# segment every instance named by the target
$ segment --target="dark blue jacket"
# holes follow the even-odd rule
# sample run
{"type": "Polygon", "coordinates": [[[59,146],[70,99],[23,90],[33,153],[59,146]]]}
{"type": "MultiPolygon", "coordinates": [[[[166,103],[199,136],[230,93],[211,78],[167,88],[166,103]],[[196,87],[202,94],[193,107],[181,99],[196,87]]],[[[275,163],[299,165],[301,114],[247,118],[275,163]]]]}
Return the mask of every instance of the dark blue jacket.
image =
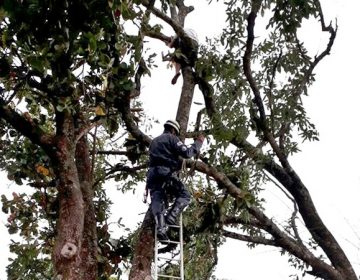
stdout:
{"type": "MultiPolygon", "coordinates": [[[[183,158],[190,158],[199,153],[202,145],[201,141],[197,140],[189,147],[184,144],[178,137],[174,135],[169,132],[165,132],[152,140],[149,150],[150,160],[149,165],[151,169],[154,167],[163,167],[161,168],[165,173],[168,172],[169,173],[175,171],[180,170],[182,161],[179,157],[180,156],[183,158]]],[[[165,174],[157,174],[161,176],[165,174]]],[[[151,170],[149,170],[152,174],[151,170]]]]}

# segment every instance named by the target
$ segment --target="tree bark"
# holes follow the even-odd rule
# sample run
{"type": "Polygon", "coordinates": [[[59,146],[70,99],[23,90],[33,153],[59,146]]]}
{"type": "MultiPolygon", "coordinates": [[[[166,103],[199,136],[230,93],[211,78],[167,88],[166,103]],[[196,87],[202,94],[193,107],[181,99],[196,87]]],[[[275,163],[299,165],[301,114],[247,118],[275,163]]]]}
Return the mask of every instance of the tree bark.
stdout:
{"type": "Polygon", "coordinates": [[[186,66],[181,69],[182,73],[184,82],[182,87],[181,96],[179,102],[176,118],[180,125],[180,138],[184,141],[188,125],[190,111],[194,93],[195,83],[193,72],[191,66],[186,66]]]}
{"type": "Polygon", "coordinates": [[[60,205],[59,214],[59,219],[57,225],[57,234],[56,241],[53,253],[53,259],[56,275],[62,279],[81,279],[81,262],[80,253],[82,245],[82,240],[84,225],[84,203],[79,180],[77,168],[75,162],[74,125],[72,117],[65,114],[59,114],[57,117],[57,128],[58,134],[56,144],[56,157],[54,167],[55,173],[59,181],[58,188],[60,205]]]}
{"type": "Polygon", "coordinates": [[[68,280],[78,280],[80,279],[93,280],[97,279],[97,245],[96,222],[95,211],[93,201],[93,183],[91,171],[91,166],[90,155],[85,135],[76,142],[75,128],[74,123],[79,121],[79,115],[75,117],[60,113],[57,117],[56,157],[53,161],[57,178],[59,178],[58,190],[60,203],[56,242],[53,253],[53,258],[55,269],[55,276],[68,280]]]}
{"type": "Polygon", "coordinates": [[[151,276],[152,273],[151,268],[151,264],[154,257],[154,237],[153,233],[154,223],[150,207],[145,216],[141,227],[139,231],[139,236],[135,248],[134,252],[134,256],[132,260],[132,268],[130,272],[129,279],[132,280],[143,280],[152,279],[151,276]]]}
{"type": "MultiPolygon", "coordinates": [[[[140,229],[139,238],[135,245],[133,261],[129,279],[132,280],[136,280],[151,279],[151,264],[153,260],[154,240],[152,226],[153,228],[153,217],[149,208],[145,217],[142,225],[140,229]]],[[[180,138],[184,141],[188,123],[195,85],[195,81],[193,71],[190,66],[183,66],[181,70],[183,77],[183,83],[181,95],[179,102],[176,118],[180,125],[180,138]]],[[[193,10],[193,7],[188,7],[184,5],[183,1],[177,1],[176,5],[178,9],[177,12],[175,6],[171,6],[171,19],[164,14],[143,1],[143,4],[149,8],[153,13],[162,18],[172,26],[178,35],[184,35],[184,31],[183,28],[186,15],[193,10]]],[[[150,139],[140,132],[131,117],[130,111],[129,100],[125,100],[126,106],[118,107],[127,128],[135,138],[144,143],[148,144],[150,143],[150,139]]]]}
{"type": "Polygon", "coordinates": [[[76,145],[76,164],[79,176],[82,194],[83,194],[84,208],[84,222],[83,239],[80,254],[81,266],[81,278],[79,279],[93,280],[97,279],[98,270],[97,261],[98,248],[97,241],[96,220],[95,209],[93,200],[94,194],[93,185],[93,174],[91,173],[92,167],[87,139],[83,136],[76,145]]]}

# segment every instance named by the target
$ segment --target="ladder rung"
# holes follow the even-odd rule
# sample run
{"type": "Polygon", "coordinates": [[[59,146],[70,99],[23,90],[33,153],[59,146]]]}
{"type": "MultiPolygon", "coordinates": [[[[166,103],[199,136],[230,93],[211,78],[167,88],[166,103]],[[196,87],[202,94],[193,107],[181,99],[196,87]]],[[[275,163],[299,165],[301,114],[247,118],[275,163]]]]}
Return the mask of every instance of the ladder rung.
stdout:
{"type": "Polygon", "coordinates": [[[162,259],[172,261],[180,261],[180,259],[169,258],[165,257],[158,257],[158,259],[162,259]]]}
{"type": "Polygon", "coordinates": [[[179,244],[181,243],[177,241],[163,240],[159,240],[159,242],[163,242],[164,244],[167,243],[179,244]]]}
{"type": "Polygon", "coordinates": [[[182,278],[177,276],[173,276],[160,274],[157,276],[162,277],[176,279],[180,279],[182,278]]]}
{"type": "Polygon", "coordinates": [[[166,225],[169,227],[176,228],[180,228],[180,226],[178,225],[166,225]]]}
{"type": "Polygon", "coordinates": [[[159,280],[164,278],[184,280],[184,268],[183,245],[184,242],[183,237],[183,232],[182,215],[180,215],[179,224],[172,225],[168,225],[168,229],[174,229],[173,233],[178,231],[178,236],[174,236],[172,240],[157,240],[157,228],[155,225],[155,248],[154,257],[155,263],[154,280],[159,280]],[[161,265],[166,265],[165,260],[170,266],[178,262],[180,269],[179,276],[160,274],[161,272],[166,273],[165,271],[157,270],[161,268],[158,264],[158,262],[164,263],[161,265]],[[168,257],[163,257],[159,256],[159,250],[171,247],[171,257],[167,256],[168,257]],[[170,246],[170,244],[179,244],[180,247],[176,246],[170,246]],[[159,246],[159,243],[161,243],[164,247],[159,246]],[[176,251],[179,249],[179,252],[176,251]],[[174,241],[178,239],[178,241],[174,241]]]}

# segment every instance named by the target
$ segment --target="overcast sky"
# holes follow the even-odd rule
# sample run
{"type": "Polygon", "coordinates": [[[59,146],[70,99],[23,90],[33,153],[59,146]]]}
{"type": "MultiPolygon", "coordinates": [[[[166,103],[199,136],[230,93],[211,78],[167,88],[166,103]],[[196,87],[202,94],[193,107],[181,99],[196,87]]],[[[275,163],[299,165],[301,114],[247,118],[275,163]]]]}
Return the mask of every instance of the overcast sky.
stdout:
{"type": "MultiPolygon", "coordinates": [[[[358,274],[360,274],[360,223],[359,212],[360,176],[359,169],[360,149],[359,114],[360,94],[358,90],[360,57],[359,48],[355,41],[358,34],[360,1],[356,0],[323,0],[322,4],[326,20],[338,20],[339,29],[336,41],[330,56],[326,57],[316,69],[316,83],[310,88],[309,95],[304,101],[308,114],[320,133],[320,141],[302,144],[300,153],[291,159],[291,163],[309,190],[323,220],[346,251],[358,274]]],[[[219,279],[236,280],[244,279],[255,280],[266,279],[287,280],[293,270],[289,269],[286,257],[280,257],[277,250],[269,247],[260,247],[252,251],[239,242],[229,240],[220,248],[218,265],[215,274],[219,279]]],[[[175,116],[180,93],[182,80],[180,77],[176,86],[170,84],[174,69],[166,69],[152,73],[151,80],[144,82],[143,99],[147,112],[157,117],[161,123],[155,125],[150,132],[154,137],[162,131],[162,123],[167,119],[175,116]],[[160,104],[163,99],[167,104],[160,104]]],[[[142,185],[134,195],[115,192],[116,184],[109,184],[108,189],[109,196],[114,198],[113,212],[115,221],[124,213],[133,213],[123,218],[123,223],[131,227],[142,220],[146,205],[141,203],[142,185]]],[[[224,23],[224,18],[217,7],[207,8],[208,12],[203,16],[196,12],[202,9],[201,1],[196,0],[196,10],[188,16],[186,26],[195,29],[199,36],[200,41],[204,42],[205,36],[217,35],[224,23]]],[[[270,208],[269,213],[280,213],[290,207],[284,203],[284,199],[275,187],[270,187],[265,194],[270,208]]],[[[8,246],[2,246],[2,254],[0,254],[0,280],[6,279],[5,268],[8,256],[8,246]]],[[[10,194],[15,190],[19,192],[25,191],[27,187],[21,187],[5,182],[4,178],[1,193],[10,194]]],[[[312,48],[321,50],[322,42],[318,36],[314,36],[309,28],[306,35],[311,36],[312,48]]],[[[4,241],[9,239],[5,226],[6,216],[0,213],[0,233],[4,241]]],[[[195,101],[202,101],[201,95],[196,92],[195,101]]],[[[309,276],[303,279],[314,279],[309,276]]],[[[193,113],[192,120],[196,119],[193,113]]]]}

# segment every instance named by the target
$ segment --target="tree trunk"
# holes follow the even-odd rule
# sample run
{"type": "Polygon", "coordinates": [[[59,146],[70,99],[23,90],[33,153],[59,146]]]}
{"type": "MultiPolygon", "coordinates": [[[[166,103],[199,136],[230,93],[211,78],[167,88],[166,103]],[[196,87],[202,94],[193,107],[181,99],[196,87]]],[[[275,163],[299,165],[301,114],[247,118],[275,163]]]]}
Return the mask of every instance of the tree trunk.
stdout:
{"type": "Polygon", "coordinates": [[[134,256],[132,260],[132,266],[129,277],[130,280],[143,280],[152,279],[151,275],[152,273],[151,268],[151,264],[154,257],[154,235],[153,233],[154,223],[151,212],[151,209],[149,208],[145,216],[141,227],[139,231],[139,235],[134,252],[134,256]]]}
{"type": "Polygon", "coordinates": [[[97,263],[96,256],[97,252],[96,225],[95,212],[93,202],[92,177],[90,160],[88,148],[85,137],[82,137],[76,145],[75,140],[75,130],[73,117],[64,115],[57,116],[57,128],[58,134],[56,144],[56,157],[54,160],[54,168],[57,178],[59,178],[58,188],[59,194],[59,218],[57,226],[57,233],[56,242],[53,253],[53,261],[55,269],[55,275],[59,278],[69,280],[95,280],[97,277],[97,263]]]}
{"type": "MultiPolygon", "coordinates": [[[[151,264],[154,257],[154,243],[153,228],[154,224],[150,208],[146,214],[144,220],[140,229],[139,238],[135,245],[133,261],[129,279],[132,280],[138,280],[151,279],[151,264]]],[[[193,73],[191,67],[184,67],[182,71],[184,83],[183,85],[176,118],[179,121],[181,130],[181,137],[183,140],[187,128],[189,117],[195,85],[193,73]]]]}
{"type": "MultiPolygon", "coordinates": [[[[146,214],[142,225],[140,229],[139,238],[135,246],[131,270],[129,280],[144,280],[151,279],[151,266],[154,256],[154,236],[153,231],[154,223],[153,218],[151,213],[151,209],[149,209],[146,214]]],[[[180,125],[180,139],[184,140],[187,129],[190,111],[194,93],[195,81],[193,71],[190,66],[183,66],[181,70],[183,77],[183,84],[177,112],[176,119],[180,125]]],[[[186,7],[182,1],[178,1],[176,4],[178,11],[176,11],[175,6],[171,5],[171,18],[176,21],[183,27],[185,18],[188,13],[192,11],[193,8],[186,7]]],[[[127,127],[134,136],[142,142],[146,142],[146,139],[138,132],[138,128],[130,124],[134,122],[129,119],[130,114],[126,113],[126,108],[121,108],[122,116],[125,121],[127,127]]]]}
{"type": "Polygon", "coordinates": [[[194,93],[195,83],[193,72],[190,66],[186,66],[182,68],[182,73],[184,82],[182,88],[181,96],[179,102],[176,118],[180,125],[180,138],[184,141],[189,119],[189,116],[192,102],[194,93]]]}
{"type": "Polygon", "coordinates": [[[79,180],[77,168],[75,162],[74,126],[72,117],[62,114],[57,117],[57,127],[58,135],[56,145],[56,157],[54,167],[57,179],[59,178],[58,188],[59,194],[59,218],[57,226],[57,234],[55,246],[53,254],[53,260],[55,268],[55,274],[63,279],[80,279],[80,266],[81,262],[79,256],[82,245],[82,239],[84,224],[84,203],[79,180]]]}
{"type": "Polygon", "coordinates": [[[84,221],[83,240],[80,254],[81,268],[81,278],[79,279],[93,280],[97,279],[98,270],[97,261],[97,254],[98,250],[97,241],[96,220],[95,209],[93,201],[94,194],[93,187],[93,177],[89,150],[88,148],[88,144],[85,137],[82,137],[77,144],[76,149],[76,163],[80,181],[81,189],[83,195],[84,207],[84,215],[85,213],[84,221]]]}

